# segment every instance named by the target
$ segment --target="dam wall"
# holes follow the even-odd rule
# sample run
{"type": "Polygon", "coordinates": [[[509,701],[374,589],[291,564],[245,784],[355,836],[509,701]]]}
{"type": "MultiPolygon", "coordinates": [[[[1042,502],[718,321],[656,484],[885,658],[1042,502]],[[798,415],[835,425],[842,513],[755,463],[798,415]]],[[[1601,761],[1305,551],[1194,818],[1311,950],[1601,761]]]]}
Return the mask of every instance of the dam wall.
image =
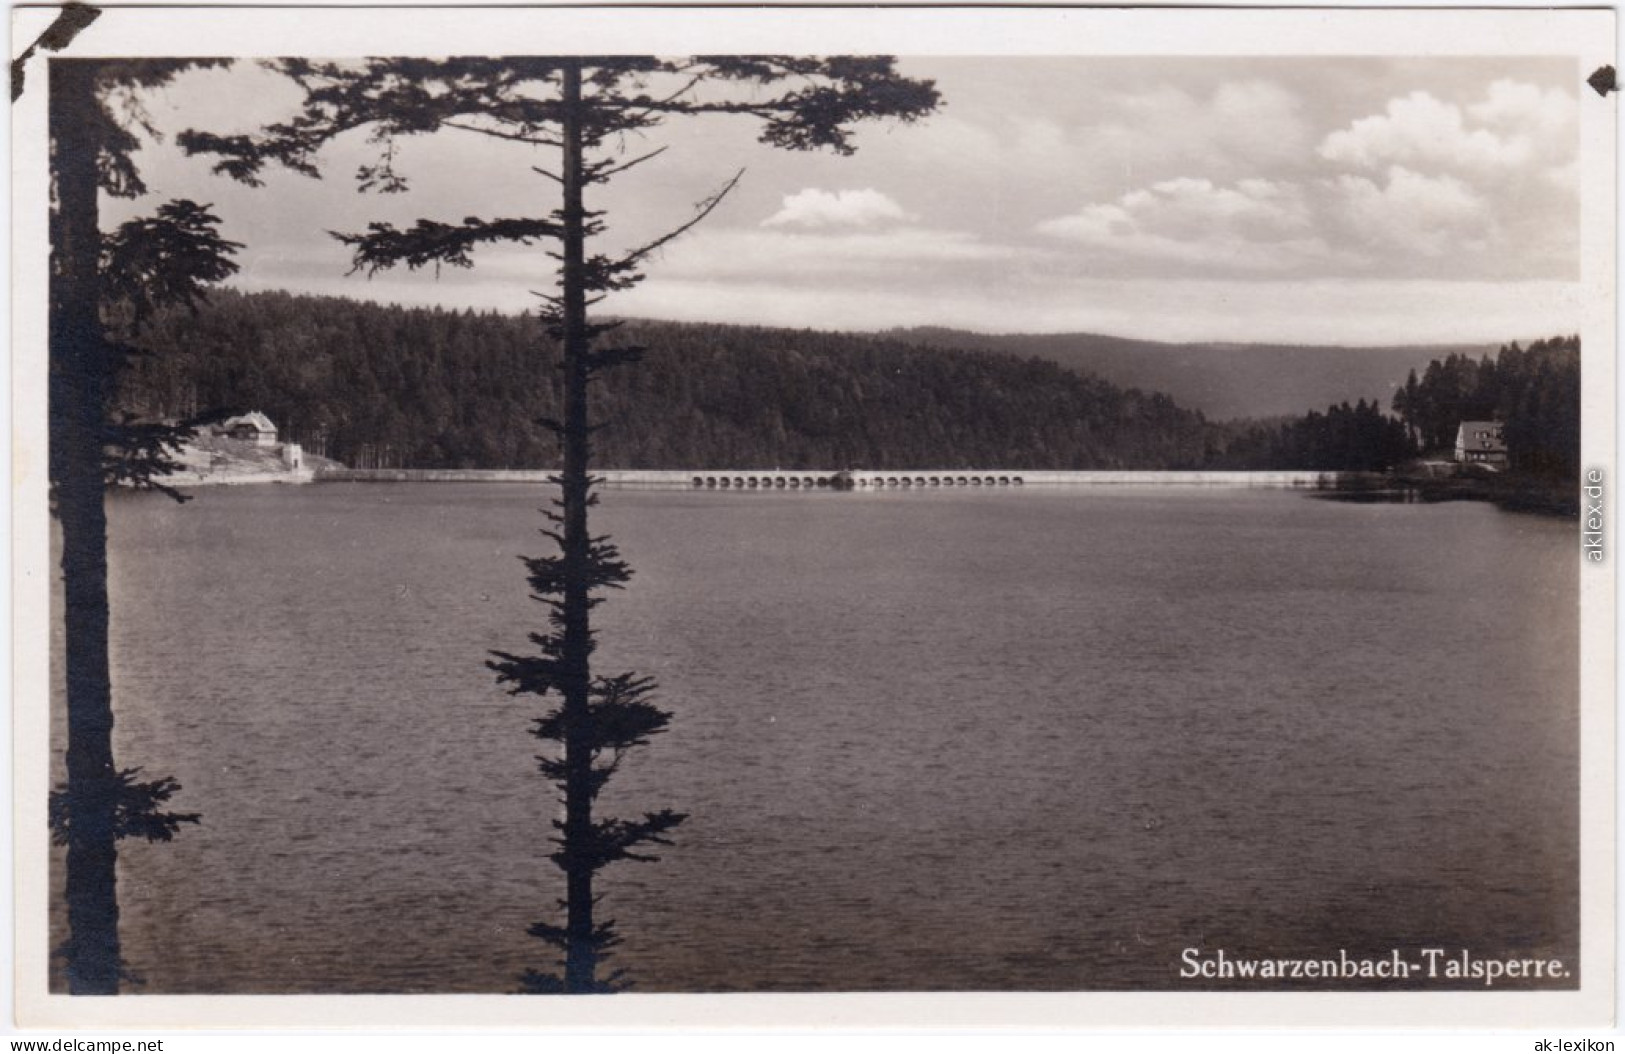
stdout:
{"type": "Polygon", "coordinates": [[[434,482],[546,483],[556,474],[556,470],[404,469],[378,469],[322,468],[317,471],[317,482],[415,483],[434,482]]]}
{"type": "MultiPolygon", "coordinates": [[[[845,489],[868,490],[958,487],[1095,486],[1190,486],[1308,488],[1335,486],[1344,473],[1303,471],[1090,471],[945,469],[897,471],[780,470],[605,470],[595,472],[606,487],[665,489],[845,489]]],[[[457,482],[548,483],[555,470],[375,469],[323,469],[316,473],[317,482],[457,482]]]]}
{"type": "Polygon", "coordinates": [[[830,487],[865,490],[948,487],[1100,486],[1201,486],[1310,488],[1335,485],[1341,474],[1324,472],[1284,472],[1123,471],[993,470],[958,469],[950,470],[868,471],[858,470],[841,473],[826,471],[694,471],[686,473],[658,473],[662,478],[685,477],[689,489],[785,488],[830,487]]]}
{"type": "Polygon", "coordinates": [[[202,486],[223,486],[269,484],[306,484],[315,482],[316,474],[311,469],[302,467],[282,470],[265,470],[259,471],[231,469],[227,470],[201,471],[183,469],[161,477],[159,481],[168,486],[186,488],[202,486]]]}

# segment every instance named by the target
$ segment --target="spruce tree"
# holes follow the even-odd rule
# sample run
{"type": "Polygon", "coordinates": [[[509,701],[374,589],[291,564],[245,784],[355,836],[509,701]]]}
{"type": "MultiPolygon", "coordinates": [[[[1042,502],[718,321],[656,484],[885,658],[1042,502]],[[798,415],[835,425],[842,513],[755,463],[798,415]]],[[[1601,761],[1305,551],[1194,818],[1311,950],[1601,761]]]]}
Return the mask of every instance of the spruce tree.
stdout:
{"type": "Polygon", "coordinates": [[[115,336],[133,336],[155,309],[167,304],[196,305],[206,284],[231,274],[234,245],[218,237],[216,217],[194,202],[171,202],[152,218],[128,222],[109,238],[99,228],[99,193],[134,198],[147,192],[133,161],[140,113],[132,94],[163,83],[199,61],[52,59],[47,78],[52,189],[49,297],[49,469],[52,503],[61,530],[67,716],[66,785],[52,794],[50,820],[56,839],[67,846],[65,883],[70,935],[65,950],[70,993],[117,995],[123,971],[118,930],[117,840],[128,836],[168,841],[180,823],[196,821],[196,814],[165,814],[159,809],[180,787],[171,777],[138,782],[139,770],[118,768],[112,743],[114,713],[108,655],[107,532],[104,491],[110,481],[174,492],[160,482],[191,426],[110,419],[116,377],[132,349],[115,336]],[[118,334],[108,332],[112,316],[124,319],[118,334]],[[114,93],[125,94],[125,106],[108,105],[114,93]]]}
{"type": "Polygon", "coordinates": [[[590,616],[605,590],[623,587],[632,572],[611,541],[589,530],[589,508],[595,504],[589,388],[604,372],[638,360],[642,348],[603,341],[617,324],[591,321],[588,309],[609,294],[637,284],[649,255],[705,218],[737,183],[738,174],[700,203],[687,221],[643,246],[613,256],[589,250],[606,225],[587,201],[589,190],[656,158],[665,148],[627,159],[615,148],[678,115],[738,114],[760,121],[760,141],[786,149],[852,152],[852,125],[870,119],[916,120],[935,110],[939,97],[931,82],[901,77],[887,57],[706,56],[683,58],[573,56],[370,60],[353,64],[284,60],[277,65],[307,92],[300,114],[255,136],[184,135],[187,150],[218,155],[217,171],[255,185],[268,162],[316,176],[321,145],[346,131],[369,126],[379,159],[357,172],[362,189],[405,190],[407,178],[394,167],[397,137],[453,131],[555,150],[558,169],[534,168],[552,186],[553,206],[539,215],[445,222],[423,218],[407,229],[374,222],[362,233],[335,235],[353,250],[355,268],[369,273],[395,266],[471,266],[473,249],[494,242],[552,244],[556,292],[546,297],[542,320],[561,353],[564,404],[560,418],[542,422],[560,441],[563,465],[552,481],[559,491],[544,530],[557,552],[524,560],[533,596],[547,608],[547,627],[530,635],[533,652],[495,653],[489,665],[510,691],[557,701],[530,729],[555,750],[539,760],[540,772],[560,790],[563,808],[551,859],[564,874],[563,925],[540,920],[528,931],[562,952],[562,974],[531,970],[521,980],[526,992],[609,992],[624,986],[623,972],[600,970],[618,935],[596,912],[595,875],[617,860],[648,860],[685,816],[668,808],[627,820],[594,815],[594,802],[626,754],[666,729],[671,715],[653,703],[654,680],[630,672],[607,675],[593,669],[596,636],[590,616]]]}

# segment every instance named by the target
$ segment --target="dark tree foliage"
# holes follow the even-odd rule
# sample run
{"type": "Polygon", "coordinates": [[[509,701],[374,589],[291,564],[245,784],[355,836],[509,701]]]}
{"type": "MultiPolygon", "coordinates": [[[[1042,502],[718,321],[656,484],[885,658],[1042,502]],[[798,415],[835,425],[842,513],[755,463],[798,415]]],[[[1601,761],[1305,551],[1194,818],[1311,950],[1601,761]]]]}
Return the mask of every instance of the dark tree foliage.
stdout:
{"type": "Polygon", "coordinates": [[[1328,407],[1324,414],[1317,411],[1273,425],[1252,425],[1241,430],[1212,461],[1215,468],[1370,472],[1385,471],[1415,455],[1415,449],[1402,422],[1381,412],[1379,403],[1360,400],[1352,407],[1346,402],[1328,407]]]}
{"type": "MultiPolygon", "coordinates": [[[[1162,395],[1122,389],[1044,360],[950,350],[866,335],[714,324],[629,321],[619,335],[646,349],[638,369],[610,372],[590,393],[593,417],[616,424],[594,437],[599,464],[626,468],[1195,468],[1203,466],[1211,424],[1162,395]]],[[[561,377],[535,374],[535,347],[547,339],[538,319],[485,312],[409,309],[330,298],[224,291],[195,315],[175,310],[157,315],[141,343],[151,351],[127,376],[121,405],[146,417],[184,416],[200,405],[254,406],[267,412],[285,434],[311,450],[356,467],[546,468],[558,465],[557,441],[535,418],[561,415],[561,377]]]]}
{"type": "Polygon", "coordinates": [[[1525,472],[1571,479],[1578,473],[1580,448],[1580,342],[1578,336],[1562,336],[1535,341],[1525,350],[1516,342],[1503,346],[1495,359],[1452,355],[1429,363],[1419,380],[1413,371],[1405,386],[1394,395],[1393,408],[1426,450],[1444,451],[1453,448],[1460,422],[1492,419],[1503,423],[1510,467],[1525,472]]]}
{"type": "MultiPolygon", "coordinates": [[[[953,350],[883,336],[717,324],[627,321],[619,335],[645,350],[639,369],[609,372],[590,394],[593,416],[617,425],[595,436],[598,462],[617,468],[945,468],[1382,470],[1416,455],[1425,429],[1448,451],[1461,419],[1503,419],[1516,466],[1561,472],[1578,463],[1578,344],[1570,337],[1509,346],[1496,360],[1444,359],[1424,371],[1431,377],[1459,375],[1465,362],[1474,372],[1474,400],[1441,396],[1436,382],[1407,384],[1393,396],[1398,425],[1373,401],[1267,421],[1211,422],[1160,394],[1126,390],[1043,359],[953,350]]],[[[202,406],[258,406],[306,448],[356,467],[548,468],[559,466],[556,438],[540,421],[562,413],[562,377],[535,374],[535,348],[549,339],[540,320],[488,312],[411,309],[333,298],[221,291],[195,314],[177,308],[156,313],[139,341],[146,353],[125,376],[119,406],[146,419],[184,417],[202,406]]]]}
{"type": "Polygon", "coordinates": [[[158,481],[183,430],[110,417],[110,402],[128,348],[108,328],[108,313],[124,313],[130,329],[165,303],[196,302],[199,284],[230,273],[230,245],[214,236],[212,216],[194,204],[180,201],[106,239],[99,227],[99,193],[136,198],[147,191],[131,156],[146,125],[139,89],[160,85],[187,67],[217,64],[211,60],[54,60],[50,61],[48,110],[52,188],[49,329],[49,469],[53,507],[61,527],[67,700],[66,784],[52,800],[52,827],[66,846],[66,890],[70,933],[65,950],[70,991],[76,994],[117,994],[124,973],[119,947],[116,840],[136,833],[149,838],[196,815],[164,815],[157,810],[180,786],[168,777],[140,784],[115,765],[112,748],[113,710],[109,669],[105,487],[110,479],[164,489],[158,481]]]}
{"type": "MultiPolygon", "coordinates": [[[[100,263],[102,311],[115,393],[135,360],[150,356],[141,346],[142,335],[159,311],[181,311],[194,317],[211,292],[210,287],[234,275],[239,267],[231,258],[242,245],[223,239],[218,232],[219,219],[204,205],[181,198],[161,205],[154,216],[127,221],[104,239],[100,263]]],[[[155,418],[117,408],[104,416],[104,474],[106,483],[158,491],[181,503],[190,498],[161,481],[178,467],[174,459],[184,444],[196,437],[199,425],[228,414],[233,403],[214,403],[209,411],[155,418]]]]}
{"type": "Polygon", "coordinates": [[[602,214],[585,204],[589,190],[658,156],[659,150],[626,160],[620,146],[674,116],[739,113],[760,121],[762,141],[778,147],[852,152],[851,125],[870,118],[918,119],[937,107],[933,85],[900,77],[885,57],[698,56],[680,59],[574,56],[367,60],[352,64],[283,60],[275,65],[307,91],[300,114],[255,136],[185,135],[185,148],[218,156],[217,171],[254,184],[268,162],[316,176],[319,149],[339,134],[368,127],[380,157],[356,173],[361,187],[396,193],[407,186],[394,164],[397,137],[454,130],[558,151],[558,170],[534,169],[556,185],[554,203],[543,215],[419,222],[406,229],[375,222],[364,232],[334,234],[353,250],[355,270],[471,264],[471,251],[491,242],[549,243],[556,262],[556,293],[544,297],[541,319],[550,342],[562,351],[559,414],[536,422],[558,439],[562,457],[555,480],[561,495],[545,513],[558,554],[525,560],[534,596],[548,608],[548,629],[531,635],[533,654],[499,653],[490,665],[512,691],[559,699],[555,708],[537,720],[532,732],[562,751],[540,760],[541,772],[561,790],[564,810],[552,859],[566,875],[565,924],[537,923],[530,932],[563,952],[563,976],[532,971],[523,979],[527,991],[604,992],[622,986],[619,972],[601,976],[598,968],[617,939],[612,924],[595,920],[594,875],[616,859],[652,859],[641,847],[662,844],[683,816],[667,809],[632,820],[595,818],[594,801],[625,753],[664,729],[670,716],[648,701],[655,685],[630,673],[605,677],[591,667],[596,640],[590,617],[602,590],[623,586],[631,572],[607,538],[589,533],[594,426],[588,390],[609,371],[643,356],[639,344],[602,341],[618,324],[589,320],[589,306],[637,282],[648,255],[702,220],[731,188],[737,176],[697,206],[687,223],[643,246],[613,254],[588,251],[605,229],[602,214]]]}
{"type": "MultiPolygon", "coordinates": [[[[140,769],[127,769],[118,773],[114,807],[113,830],[116,838],[139,838],[152,842],[172,840],[182,823],[198,823],[202,817],[196,813],[164,813],[156,810],[183,788],[173,777],[163,777],[153,781],[137,782],[140,769]]],[[[65,790],[58,789],[49,798],[49,820],[55,844],[72,844],[73,801],[65,790]]]]}
{"type": "Polygon", "coordinates": [[[1578,336],[1539,339],[1524,350],[1516,342],[1502,347],[1496,359],[1454,354],[1430,362],[1419,378],[1414,369],[1392,398],[1393,417],[1382,415],[1379,403],[1332,406],[1327,411],[1276,423],[1220,426],[1224,435],[1210,459],[1212,467],[1363,471],[1386,470],[1424,452],[1451,453],[1462,421],[1502,421],[1510,466],[1519,472],[1572,479],[1579,470],[1580,346],[1578,336]]]}
{"type": "Polygon", "coordinates": [[[103,300],[128,314],[129,329],[138,333],[160,308],[180,306],[195,314],[199,306],[207,300],[211,286],[233,276],[239,268],[231,258],[242,244],[224,240],[218,233],[219,220],[208,207],[182,198],[159,206],[154,217],[129,220],[103,239],[100,264],[103,300]]]}

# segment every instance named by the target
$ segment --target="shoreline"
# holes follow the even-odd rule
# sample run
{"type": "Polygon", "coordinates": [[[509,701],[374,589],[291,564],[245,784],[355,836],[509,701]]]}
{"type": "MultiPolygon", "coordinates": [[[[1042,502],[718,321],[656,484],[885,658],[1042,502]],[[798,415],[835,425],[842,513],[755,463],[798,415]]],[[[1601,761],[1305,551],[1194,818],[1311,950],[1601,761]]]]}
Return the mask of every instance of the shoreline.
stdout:
{"type": "Polygon", "coordinates": [[[1375,503],[1438,503],[1456,501],[1485,501],[1505,510],[1576,519],[1580,512],[1580,484],[1551,478],[1506,474],[1490,476],[1435,476],[1405,473],[1390,475],[1349,473],[1335,486],[1317,495],[1332,500],[1375,503]]]}
{"type": "Polygon", "coordinates": [[[163,478],[165,484],[174,487],[224,486],[271,484],[286,484],[301,485],[316,482],[317,472],[309,467],[280,471],[211,472],[207,473],[178,472],[163,478]]]}

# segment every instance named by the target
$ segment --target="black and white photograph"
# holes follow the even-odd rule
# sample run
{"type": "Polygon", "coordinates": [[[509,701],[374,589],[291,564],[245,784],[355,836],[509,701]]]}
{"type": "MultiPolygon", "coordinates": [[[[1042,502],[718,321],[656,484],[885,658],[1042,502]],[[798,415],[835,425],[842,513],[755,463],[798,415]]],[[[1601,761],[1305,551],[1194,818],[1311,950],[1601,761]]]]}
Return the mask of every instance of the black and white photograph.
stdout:
{"type": "Polygon", "coordinates": [[[16,1004],[24,1027],[431,1025],[456,995],[525,1026],[616,1020],[665,995],[661,1020],[846,1021],[1150,1026],[1179,1024],[1606,1025],[1614,1018],[1614,12],[1410,11],[117,8],[13,10],[13,423],[16,1004]]]}

